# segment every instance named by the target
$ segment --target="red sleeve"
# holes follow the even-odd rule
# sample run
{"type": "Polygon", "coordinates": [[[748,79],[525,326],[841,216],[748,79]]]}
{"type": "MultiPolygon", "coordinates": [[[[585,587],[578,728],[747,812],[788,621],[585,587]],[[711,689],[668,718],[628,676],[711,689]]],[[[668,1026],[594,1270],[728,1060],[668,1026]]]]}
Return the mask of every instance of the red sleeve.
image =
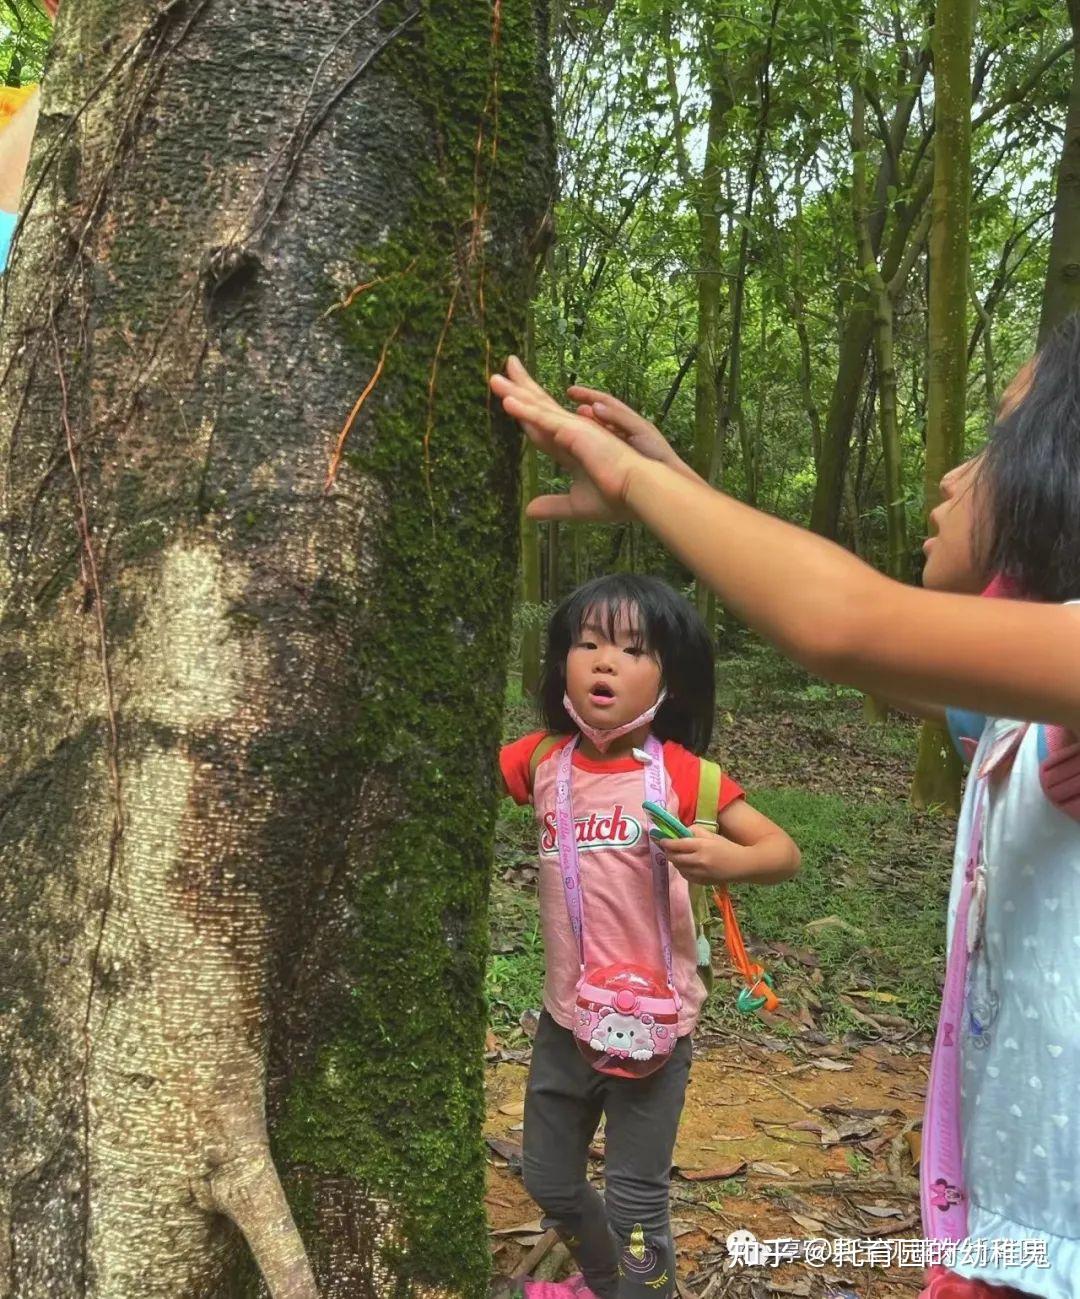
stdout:
{"type": "Polygon", "coordinates": [[[528,804],[531,800],[530,762],[536,748],[547,732],[540,730],[528,734],[516,741],[502,747],[499,756],[500,770],[509,795],[519,804],[528,804]]]}
{"type": "MultiPolygon", "coordinates": [[[[667,772],[678,801],[678,817],[685,825],[690,826],[696,818],[700,767],[701,758],[673,741],[667,741],[664,746],[664,761],[667,772]]],[[[744,796],[744,791],[737,782],[722,773],[716,814],[717,818],[731,803],[744,796]]]]}

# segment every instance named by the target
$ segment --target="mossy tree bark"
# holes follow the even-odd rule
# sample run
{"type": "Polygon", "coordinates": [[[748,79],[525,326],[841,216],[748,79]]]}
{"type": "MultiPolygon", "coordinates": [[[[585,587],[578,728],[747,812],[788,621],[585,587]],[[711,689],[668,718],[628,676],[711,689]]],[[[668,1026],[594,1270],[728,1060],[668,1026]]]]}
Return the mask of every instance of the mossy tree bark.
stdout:
{"type": "Polygon", "coordinates": [[[491,758],[499,730],[518,539],[518,438],[486,397],[487,372],[522,336],[533,238],[549,198],[551,164],[542,0],[228,3],[218,0],[83,0],[62,9],[29,185],[31,200],[5,289],[0,369],[0,663],[0,1293],[10,1299],[242,1296],[480,1295],[488,1278],[480,1143],[486,895],[495,796],[491,758]]]}
{"type": "MultiPolygon", "coordinates": [[[[963,455],[966,408],[968,275],[969,271],[969,216],[971,181],[971,56],[973,12],[972,0],[937,0],[933,39],[935,91],[935,144],[930,238],[928,400],[925,469],[925,492],[927,513],[940,501],[940,479],[963,455]]],[[[924,723],[912,791],[912,802],[921,807],[940,805],[955,809],[959,805],[960,763],[944,730],[934,723],[924,723]]]]}
{"type": "Polygon", "coordinates": [[[1056,325],[1069,314],[1080,309],[1080,0],[1067,0],[1074,41],[1072,79],[1061,156],[1058,164],[1053,229],[1038,339],[1040,346],[1056,325]]]}

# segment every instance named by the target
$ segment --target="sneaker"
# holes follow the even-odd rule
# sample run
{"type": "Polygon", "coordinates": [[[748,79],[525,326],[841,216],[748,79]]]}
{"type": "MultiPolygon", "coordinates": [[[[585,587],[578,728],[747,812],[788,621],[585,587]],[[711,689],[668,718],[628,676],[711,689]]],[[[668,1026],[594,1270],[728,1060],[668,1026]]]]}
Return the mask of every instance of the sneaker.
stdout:
{"type": "Polygon", "coordinates": [[[524,1299],[599,1299],[585,1282],[583,1275],[579,1273],[561,1282],[525,1280],[522,1291],[524,1299]]]}

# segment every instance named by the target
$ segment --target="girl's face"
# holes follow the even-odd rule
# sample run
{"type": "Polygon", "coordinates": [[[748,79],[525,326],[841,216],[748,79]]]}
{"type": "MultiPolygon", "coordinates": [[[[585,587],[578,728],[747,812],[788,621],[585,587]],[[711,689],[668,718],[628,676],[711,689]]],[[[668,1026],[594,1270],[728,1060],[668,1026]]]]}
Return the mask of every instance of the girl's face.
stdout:
{"type": "Polygon", "coordinates": [[[922,582],[927,588],[955,593],[978,594],[985,586],[988,580],[976,560],[976,545],[979,505],[983,490],[978,480],[978,457],[965,462],[945,475],[941,481],[942,501],[930,514],[931,535],[923,545],[926,561],[922,582]]]}
{"type": "MultiPolygon", "coordinates": [[[[923,548],[926,555],[923,584],[930,589],[966,594],[978,594],[985,588],[992,575],[984,572],[977,560],[979,530],[986,504],[986,487],[979,477],[979,457],[974,457],[947,473],[941,481],[942,502],[930,513],[932,531],[923,548]]],[[[1010,414],[1028,392],[1034,373],[1035,362],[1032,358],[1021,368],[1003,395],[997,414],[999,420],[1010,414]]]]}
{"type": "Polygon", "coordinates": [[[600,610],[587,613],[578,634],[571,642],[566,661],[566,689],[574,708],[585,722],[598,728],[611,729],[632,721],[655,704],[660,690],[662,675],[659,660],[639,644],[637,610],[624,608],[618,612],[613,629],[614,640],[609,640],[604,625],[608,620],[600,610]]]}

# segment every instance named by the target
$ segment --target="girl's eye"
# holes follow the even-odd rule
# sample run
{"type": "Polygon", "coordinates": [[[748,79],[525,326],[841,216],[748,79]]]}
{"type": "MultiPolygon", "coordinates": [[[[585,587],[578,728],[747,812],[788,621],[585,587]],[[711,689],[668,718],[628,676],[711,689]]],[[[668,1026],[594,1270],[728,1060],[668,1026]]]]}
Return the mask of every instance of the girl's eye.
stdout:
{"type": "Polygon", "coordinates": [[[645,652],[642,647],[632,646],[626,648],[625,652],[634,657],[641,657],[645,652]]]}

